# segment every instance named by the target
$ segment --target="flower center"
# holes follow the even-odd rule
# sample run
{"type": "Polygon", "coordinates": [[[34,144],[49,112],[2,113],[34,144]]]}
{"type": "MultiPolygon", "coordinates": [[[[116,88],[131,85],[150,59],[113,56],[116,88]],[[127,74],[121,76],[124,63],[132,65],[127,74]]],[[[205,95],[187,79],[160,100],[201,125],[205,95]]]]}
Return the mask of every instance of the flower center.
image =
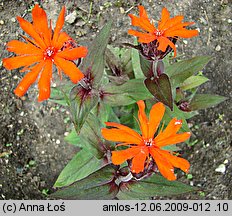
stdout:
{"type": "Polygon", "coordinates": [[[56,49],[53,47],[48,47],[44,52],[44,60],[47,59],[53,59],[54,56],[56,52],[56,49]]]}
{"type": "Polygon", "coordinates": [[[152,138],[149,139],[147,140],[148,139],[144,140],[144,144],[147,146],[151,146],[154,145],[154,142],[152,138]]]}
{"type": "Polygon", "coordinates": [[[162,36],[163,32],[163,31],[156,30],[155,33],[156,36],[158,37],[162,36]]]}

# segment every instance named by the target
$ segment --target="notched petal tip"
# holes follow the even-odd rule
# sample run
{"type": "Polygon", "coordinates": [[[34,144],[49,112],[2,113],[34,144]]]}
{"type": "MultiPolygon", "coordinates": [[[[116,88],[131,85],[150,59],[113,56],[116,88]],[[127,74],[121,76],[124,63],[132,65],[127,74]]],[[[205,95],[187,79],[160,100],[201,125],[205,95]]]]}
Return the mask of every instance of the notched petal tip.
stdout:
{"type": "Polygon", "coordinates": [[[170,181],[175,181],[177,179],[174,173],[173,175],[167,176],[165,178],[170,181]]]}
{"type": "Polygon", "coordinates": [[[50,95],[50,89],[46,88],[40,88],[40,94],[39,92],[38,102],[41,102],[45,100],[49,99],[50,95]]]}
{"type": "Polygon", "coordinates": [[[35,5],[32,10],[32,12],[34,12],[37,11],[35,12],[42,10],[40,9],[44,10],[38,5],[40,4],[35,4],[35,5]]]}
{"type": "Polygon", "coordinates": [[[4,67],[9,70],[7,63],[7,59],[9,58],[6,58],[2,59],[2,62],[4,67]]]}
{"type": "Polygon", "coordinates": [[[182,125],[182,120],[178,120],[173,124],[176,125],[182,125]]]}
{"type": "Polygon", "coordinates": [[[145,104],[143,100],[139,100],[138,102],[137,100],[137,105],[140,107],[138,108],[145,109],[145,104]]]}

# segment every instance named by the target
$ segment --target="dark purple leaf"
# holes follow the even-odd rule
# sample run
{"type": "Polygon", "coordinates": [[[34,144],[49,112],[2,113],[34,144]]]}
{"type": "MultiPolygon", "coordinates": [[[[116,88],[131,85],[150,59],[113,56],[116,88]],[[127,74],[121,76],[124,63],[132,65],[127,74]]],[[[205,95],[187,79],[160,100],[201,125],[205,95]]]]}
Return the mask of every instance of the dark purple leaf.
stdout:
{"type": "Polygon", "coordinates": [[[170,107],[171,111],[173,108],[173,102],[172,91],[170,82],[169,77],[165,74],[161,74],[160,76],[153,78],[155,77],[148,78],[144,81],[147,88],[154,97],[159,101],[170,107]]]}

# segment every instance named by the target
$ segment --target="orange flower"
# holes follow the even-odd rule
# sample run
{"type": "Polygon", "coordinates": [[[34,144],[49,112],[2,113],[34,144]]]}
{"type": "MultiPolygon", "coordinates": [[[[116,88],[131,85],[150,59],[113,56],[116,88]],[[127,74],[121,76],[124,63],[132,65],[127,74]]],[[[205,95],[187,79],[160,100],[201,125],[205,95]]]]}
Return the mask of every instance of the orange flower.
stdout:
{"type": "Polygon", "coordinates": [[[132,26],[136,26],[141,28],[143,32],[136,31],[132,29],[128,31],[128,34],[133,35],[139,38],[138,41],[142,43],[149,43],[153,41],[157,40],[158,44],[158,48],[157,49],[162,51],[164,53],[169,45],[174,51],[174,56],[176,56],[176,49],[175,44],[169,39],[173,38],[177,38],[176,39],[179,37],[186,38],[190,38],[198,35],[199,32],[196,30],[188,30],[184,27],[194,24],[194,22],[183,22],[181,21],[185,18],[182,16],[176,16],[172,18],[170,18],[170,14],[166,8],[163,8],[161,18],[158,24],[158,28],[157,29],[149,19],[147,14],[143,6],[139,5],[141,6],[138,6],[139,10],[139,17],[133,16],[135,15],[129,14],[129,15],[132,21],[132,26]]]}
{"type": "Polygon", "coordinates": [[[160,102],[155,104],[151,109],[149,119],[147,117],[145,113],[145,103],[141,100],[137,102],[139,108],[138,115],[139,123],[142,135],[131,129],[126,126],[116,123],[106,122],[106,126],[114,127],[109,129],[105,128],[102,129],[102,134],[105,139],[116,142],[121,142],[116,146],[130,146],[126,150],[112,151],[112,164],[119,165],[129,159],[132,159],[132,165],[131,170],[135,173],[139,173],[144,170],[145,162],[148,166],[150,160],[153,158],[160,172],[163,176],[169,180],[174,180],[177,178],[174,174],[174,167],[179,168],[185,172],[188,172],[190,165],[188,161],[182,158],[175,156],[169,151],[161,149],[163,147],[169,145],[175,144],[186,140],[190,137],[190,133],[188,132],[177,134],[182,125],[182,121],[175,118],[172,119],[164,131],[161,130],[155,138],[154,135],[157,130],[161,120],[163,117],[165,110],[164,104],[160,102]]]}
{"type": "Polygon", "coordinates": [[[70,36],[61,30],[64,24],[65,7],[63,7],[58,18],[54,32],[52,30],[51,25],[49,28],[46,12],[36,4],[32,11],[33,24],[20,17],[17,18],[21,27],[31,38],[23,37],[26,41],[26,43],[16,40],[9,41],[7,45],[7,50],[16,54],[18,56],[3,59],[3,66],[10,70],[22,67],[24,67],[20,72],[29,71],[24,77],[15,90],[15,94],[20,97],[24,95],[28,89],[36,80],[39,75],[38,87],[39,89],[39,94],[38,101],[42,101],[48,99],[50,96],[50,83],[52,76],[52,70],[53,64],[55,64],[60,75],[60,71],[62,71],[70,78],[73,83],[77,83],[84,76],[72,61],[79,58],[87,56],[87,47],[76,47],[71,44],[74,42],[70,36]]]}

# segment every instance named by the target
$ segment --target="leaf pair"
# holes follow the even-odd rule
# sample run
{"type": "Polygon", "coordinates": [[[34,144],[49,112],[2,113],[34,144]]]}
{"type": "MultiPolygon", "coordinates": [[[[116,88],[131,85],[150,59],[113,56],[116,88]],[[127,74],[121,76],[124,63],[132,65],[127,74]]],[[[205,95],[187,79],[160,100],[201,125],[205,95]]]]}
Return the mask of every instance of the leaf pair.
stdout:
{"type": "Polygon", "coordinates": [[[173,111],[173,102],[177,102],[180,100],[187,103],[188,107],[185,109],[188,111],[195,111],[199,109],[207,108],[219,104],[227,98],[218,95],[202,94],[192,94],[192,96],[186,99],[183,93],[180,99],[178,99],[178,95],[176,95],[177,88],[179,88],[183,91],[190,90],[198,87],[209,80],[204,75],[194,75],[203,69],[206,64],[212,59],[208,56],[199,56],[186,60],[167,65],[165,73],[163,66],[160,62],[154,63],[140,57],[140,61],[142,70],[147,78],[144,82],[147,88],[150,92],[157,100],[162,102],[166,105],[173,111]],[[154,69],[154,64],[157,65],[154,69]]]}
{"type": "Polygon", "coordinates": [[[153,174],[152,176],[143,179],[139,181],[133,179],[128,182],[121,182],[118,186],[115,182],[115,178],[117,171],[117,167],[110,165],[108,165],[97,171],[85,178],[76,182],[69,186],[61,189],[52,194],[51,198],[68,199],[82,199],[86,200],[105,199],[116,199],[114,198],[123,199],[149,199],[155,196],[177,195],[178,194],[190,192],[197,189],[179,182],[168,181],[163,177],[157,174],[153,174]]]}
{"type": "Polygon", "coordinates": [[[110,163],[108,154],[113,147],[106,141],[102,138],[101,133],[101,128],[102,126],[99,120],[91,113],[90,113],[85,123],[81,129],[79,134],[77,135],[76,131],[72,131],[66,138],[66,142],[67,141],[81,148],[81,149],[66,166],[61,173],[58,178],[54,186],[57,187],[61,187],[69,185],[76,181],[80,180],[86,177],[105,166],[110,163]]]}
{"type": "Polygon", "coordinates": [[[89,47],[89,52],[87,57],[83,61],[81,70],[85,73],[85,78],[81,80],[78,85],[73,87],[70,93],[70,97],[71,111],[73,118],[74,124],[78,133],[80,131],[92,109],[96,106],[100,98],[100,91],[99,87],[101,84],[104,72],[105,62],[104,58],[106,49],[110,35],[110,31],[112,23],[110,20],[103,28],[95,39],[89,47]]]}

